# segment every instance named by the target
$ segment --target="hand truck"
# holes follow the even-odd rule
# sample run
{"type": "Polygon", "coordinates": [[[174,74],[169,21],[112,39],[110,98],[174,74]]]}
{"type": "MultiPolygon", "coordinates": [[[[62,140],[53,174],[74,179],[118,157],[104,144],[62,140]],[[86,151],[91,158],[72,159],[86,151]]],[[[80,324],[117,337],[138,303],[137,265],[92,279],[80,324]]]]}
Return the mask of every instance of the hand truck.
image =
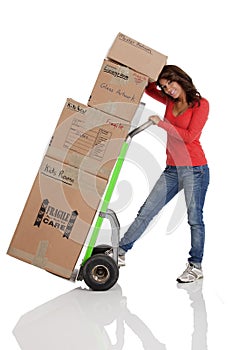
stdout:
{"type": "Polygon", "coordinates": [[[73,274],[71,280],[77,280],[82,281],[83,279],[87,286],[96,291],[104,291],[113,287],[117,281],[119,276],[118,257],[118,252],[120,233],[120,225],[116,213],[108,207],[110,200],[121,170],[125,157],[130,144],[133,137],[153,124],[151,120],[148,121],[131,131],[127,136],[122,146],[119,156],[117,160],[107,187],[97,220],[94,227],[83,259],[79,270],[75,269],[73,274]],[[111,227],[111,239],[112,247],[107,245],[95,246],[102,224],[104,219],[109,220],[111,227]],[[104,252],[111,248],[113,249],[113,257],[111,257],[104,252]]]}

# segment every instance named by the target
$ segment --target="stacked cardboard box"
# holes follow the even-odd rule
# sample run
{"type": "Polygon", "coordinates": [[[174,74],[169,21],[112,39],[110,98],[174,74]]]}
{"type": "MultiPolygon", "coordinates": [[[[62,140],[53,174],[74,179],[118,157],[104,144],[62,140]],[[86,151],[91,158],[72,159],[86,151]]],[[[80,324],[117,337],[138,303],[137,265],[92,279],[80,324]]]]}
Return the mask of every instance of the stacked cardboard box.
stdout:
{"type": "Polygon", "coordinates": [[[130,126],[129,122],[118,118],[95,108],[90,107],[77,102],[69,98],[66,102],[57,125],[56,130],[53,136],[47,151],[47,155],[64,163],[81,169],[94,175],[108,180],[117,158],[120,152],[121,147],[128,133],[130,126]]]}
{"type": "Polygon", "coordinates": [[[131,122],[139,105],[142,95],[148,82],[148,77],[118,63],[105,59],[101,68],[88,103],[91,106],[108,113],[116,116],[129,122],[131,122]]]}
{"type": "Polygon", "coordinates": [[[108,58],[114,61],[118,62],[135,70],[155,80],[157,80],[159,74],[166,63],[167,57],[159,52],[121,33],[118,33],[107,55],[108,58]]]}
{"type": "Polygon", "coordinates": [[[139,42],[121,33],[119,33],[115,39],[104,61],[91,94],[88,104],[91,106],[115,115],[128,121],[132,121],[135,111],[147,84],[149,78],[156,80],[167,60],[168,57],[139,42]]]}
{"type": "Polygon", "coordinates": [[[8,251],[10,255],[61,276],[69,279],[81,250],[91,223],[106,185],[106,180],[100,178],[45,156],[32,188],[14,235],[8,251]]]}
{"type": "Polygon", "coordinates": [[[67,99],[64,107],[30,193],[9,248],[8,254],[24,261],[35,265],[65,278],[69,279],[75,266],[91,226],[105,189],[112,170],[130,126],[129,122],[120,119],[93,108],[79,103],[71,99],[67,99]]]}
{"type": "Polygon", "coordinates": [[[166,61],[165,56],[124,35],[119,33],[102,65],[87,105],[78,102],[72,99],[67,99],[57,124],[49,146],[44,157],[21,216],[8,250],[8,254],[12,256],[63,277],[69,279],[72,274],[88,234],[122,145],[128,133],[139,105],[149,77],[156,78],[166,61]]]}

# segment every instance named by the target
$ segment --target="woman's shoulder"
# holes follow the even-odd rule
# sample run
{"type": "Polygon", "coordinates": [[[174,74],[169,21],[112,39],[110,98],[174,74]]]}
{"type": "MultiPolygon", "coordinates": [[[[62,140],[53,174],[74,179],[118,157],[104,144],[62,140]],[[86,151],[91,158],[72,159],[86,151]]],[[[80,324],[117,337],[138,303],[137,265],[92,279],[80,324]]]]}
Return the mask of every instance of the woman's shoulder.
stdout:
{"type": "Polygon", "coordinates": [[[203,96],[200,100],[201,104],[208,104],[209,106],[209,101],[204,97],[203,96]]]}
{"type": "Polygon", "coordinates": [[[208,118],[209,112],[209,103],[207,99],[203,97],[198,101],[200,102],[196,102],[194,106],[193,107],[193,111],[196,115],[200,115],[204,118],[208,118]]]}
{"type": "Polygon", "coordinates": [[[195,102],[194,104],[194,108],[201,108],[199,107],[204,108],[209,108],[209,102],[205,97],[201,97],[200,100],[195,102]]]}

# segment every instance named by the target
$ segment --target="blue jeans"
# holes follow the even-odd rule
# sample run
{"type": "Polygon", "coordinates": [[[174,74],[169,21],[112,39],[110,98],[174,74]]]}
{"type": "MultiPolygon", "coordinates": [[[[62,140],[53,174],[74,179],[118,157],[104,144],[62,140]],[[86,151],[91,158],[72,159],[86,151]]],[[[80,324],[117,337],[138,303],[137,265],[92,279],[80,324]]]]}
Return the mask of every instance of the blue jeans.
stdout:
{"type": "Polygon", "coordinates": [[[191,248],[189,252],[190,257],[188,259],[189,262],[195,263],[196,266],[201,265],[203,257],[205,237],[205,228],[203,220],[203,208],[207,189],[209,182],[209,169],[207,164],[202,166],[167,166],[156,183],[142,207],[140,209],[136,218],[131,225],[120,241],[119,247],[122,253],[122,250],[126,252],[133,247],[133,245],[138,238],[142,235],[150,222],[160,211],[179,191],[184,190],[185,200],[187,209],[188,223],[190,225],[191,233],[191,248]]]}

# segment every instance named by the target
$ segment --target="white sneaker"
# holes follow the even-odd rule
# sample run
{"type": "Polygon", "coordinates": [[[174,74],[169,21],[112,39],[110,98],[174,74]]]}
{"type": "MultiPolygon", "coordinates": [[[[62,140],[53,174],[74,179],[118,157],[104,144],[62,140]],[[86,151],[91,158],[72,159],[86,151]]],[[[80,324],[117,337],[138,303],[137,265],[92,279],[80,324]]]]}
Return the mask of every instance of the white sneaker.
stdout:
{"type": "MultiPolygon", "coordinates": [[[[125,254],[121,255],[118,255],[118,267],[125,266],[125,254]]],[[[107,255],[111,257],[112,259],[113,257],[113,250],[112,248],[108,250],[104,253],[107,255]]]]}
{"type": "Polygon", "coordinates": [[[188,262],[186,270],[177,278],[177,281],[181,283],[188,283],[193,282],[199,279],[203,278],[203,273],[201,268],[198,268],[193,265],[189,263],[188,262]]]}

